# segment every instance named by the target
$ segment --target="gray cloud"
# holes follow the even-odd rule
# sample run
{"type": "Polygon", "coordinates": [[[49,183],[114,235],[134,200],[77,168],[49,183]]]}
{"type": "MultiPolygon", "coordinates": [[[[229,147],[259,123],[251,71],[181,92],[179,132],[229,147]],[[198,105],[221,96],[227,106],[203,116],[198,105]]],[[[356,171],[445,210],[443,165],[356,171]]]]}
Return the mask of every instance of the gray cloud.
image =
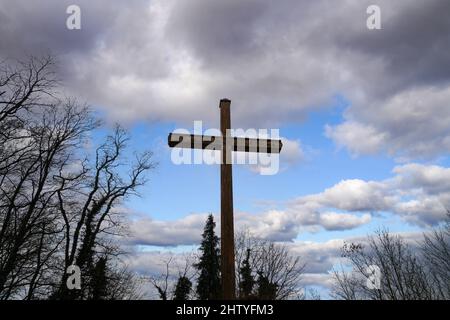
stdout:
{"type": "Polygon", "coordinates": [[[131,222],[130,229],[132,232],[132,236],[127,241],[133,244],[143,245],[166,246],[189,245],[200,243],[202,231],[207,217],[207,214],[191,214],[179,220],[173,221],[159,221],[148,218],[141,218],[131,222]]]}
{"type": "Polygon", "coordinates": [[[343,213],[336,213],[332,211],[337,209],[349,213],[367,212],[365,213],[388,212],[396,214],[409,223],[421,226],[430,226],[435,225],[445,220],[447,210],[450,208],[450,195],[448,184],[449,168],[432,165],[426,165],[412,163],[398,166],[393,169],[394,177],[380,181],[367,181],[356,179],[342,181],[320,193],[301,197],[292,201],[288,207],[286,212],[296,212],[296,214],[303,223],[315,223],[313,218],[310,222],[311,217],[320,216],[320,224],[327,229],[338,230],[342,228],[346,229],[357,226],[370,221],[367,216],[363,215],[358,217],[354,215],[347,216],[343,213]],[[331,214],[327,211],[332,209],[331,214]]]}
{"type": "MultiPolygon", "coordinates": [[[[354,213],[321,212],[312,210],[287,208],[286,210],[269,210],[259,214],[252,214],[244,212],[235,212],[236,230],[241,230],[248,229],[257,237],[275,241],[293,241],[299,233],[308,230],[318,231],[321,227],[326,230],[347,230],[356,228],[371,221],[371,216],[368,214],[359,215],[354,213]]],[[[131,222],[130,227],[131,234],[126,240],[126,244],[170,247],[184,245],[196,245],[200,243],[202,233],[207,214],[190,214],[183,218],[173,221],[166,221],[156,220],[144,217],[139,218],[131,222]]],[[[220,219],[216,217],[216,224],[217,230],[220,230],[220,219]]]]}
{"type": "Polygon", "coordinates": [[[325,130],[327,136],[335,141],[338,145],[347,147],[354,155],[376,153],[382,151],[394,156],[403,161],[415,158],[427,159],[441,155],[447,155],[450,150],[450,130],[448,124],[450,120],[449,102],[450,96],[450,87],[437,88],[428,86],[408,89],[397,94],[384,101],[380,101],[361,107],[354,107],[348,110],[345,122],[333,127],[327,126],[325,130]]]}
{"type": "Polygon", "coordinates": [[[344,244],[344,239],[334,239],[323,242],[299,241],[289,244],[289,248],[292,253],[301,257],[304,262],[306,262],[305,272],[311,274],[317,274],[326,273],[332,269],[334,265],[341,261],[341,249],[344,244]]]}
{"type": "Polygon", "coordinates": [[[441,67],[450,65],[450,56],[446,53],[450,48],[449,39],[450,21],[447,14],[450,9],[450,2],[440,0],[430,0],[426,4],[408,1],[377,1],[382,11],[383,28],[393,32],[372,32],[366,29],[361,29],[357,32],[342,36],[339,42],[341,46],[349,47],[372,57],[380,57],[384,60],[387,71],[393,78],[390,83],[391,87],[389,95],[394,94],[398,91],[418,85],[426,85],[444,82],[448,84],[450,79],[450,69],[441,67]]]}
{"type": "Polygon", "coordinates": [[[426,4],[404,0],[395,1],[377,0],[382,10],[382,30],[367,30],[366,25],[366,8],[372,1],[343,0],[338,3],[331,1],[253,1],[158,0],[154,1],[135,0],[125,3],[117,1],[77,1],[82,9],[82,31],[65,30],[65,9],[70,1],[47,0],[38,2],[1,0],[0,57],[18,57],[22,54],[50,50],[61,56],[60,71],[69,92],[105,109],[110,118],[125,121],[140,119],[171,121],[189,121],[200,119],[217,123],[217,100],[225,95],[232,98],[235,125],[276,126],[283,121],[302,122],[309,111],[331,105],[336,94],[342,94],[353,103],[345,114],[343,123],[328,127],[327,136],[356,154],[384,151],[396,156],[419,157],[447,154],[450,148],[450,133],[447,124],[450,116],[447,105],[450,74],[450,24],[447,14],[450,4],[444,0],[429,0],[426,4]],[[370,138],[368,145],[362,144],[355,130],[370,138]]]}
{"type": "Polygon", "coordinates": [[[447,168],[435,165],[425,165],[421,164],[411,163],[395,167],[393,170],[397,175],[395,182],[399,188],[413,190],[419,188],[428,194],[433,195],[441,195],[447,193],[450,189],[450,168],[447,168]]]}

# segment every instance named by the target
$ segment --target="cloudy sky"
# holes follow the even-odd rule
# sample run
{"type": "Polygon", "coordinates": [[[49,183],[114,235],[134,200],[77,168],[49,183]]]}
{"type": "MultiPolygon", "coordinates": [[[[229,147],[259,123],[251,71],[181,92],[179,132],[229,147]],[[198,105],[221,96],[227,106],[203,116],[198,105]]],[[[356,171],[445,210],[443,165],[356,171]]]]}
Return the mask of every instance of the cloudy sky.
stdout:
{"type": "Polygon", "coordinates": [[[56,54],[59,64],[58,72],[67,93],[91,104],[108,123],[120,122],[132,131],[134,149],[152,148],[159,166],[151,175],[151,183],[142,190],[142,197],[123,204],[130,216],[132,235],[128,241],[137,251],[130,261],[136,270],[147,272],[158,270],[158,261],[170,251],[180,254],[193,249],[198,242],[206,215],[210,212],[218,216],[220,207],[219,168],[214,165],[176,165],[171,162],[171,151],[166,145],[167,134],[177,128],[193,129],[193,121],[202,119],[204,128],[218,127],[218,99],[226,97],[232,99],[232,123],[234,127],[279,129],[284,142],[279,173],[271,176],[260,175],[254,167],[243,165],[234,167],[234,203],[237,228],[248,228],[257,236],[286,243],[308,263],[305,284],[326,288],[330,282],[328,272],[339,260],[339,249],[345,239],[358,239],[381,227],[412,237],[442,221],[450,204],[450,2],[446,0],[412,1],[319,0],[311,1],[286,0],[278,1],[250,0],[131,0],[127,1],[95,0],[0,0],[0,59],[19,59],[31,54],[56,54]],[[68,30],[66,9],[71,3],[81,7],[81,30],[68,30]],[[381,30],[368,30],[366,9],[372,3],[381,8],[381,30]]]}

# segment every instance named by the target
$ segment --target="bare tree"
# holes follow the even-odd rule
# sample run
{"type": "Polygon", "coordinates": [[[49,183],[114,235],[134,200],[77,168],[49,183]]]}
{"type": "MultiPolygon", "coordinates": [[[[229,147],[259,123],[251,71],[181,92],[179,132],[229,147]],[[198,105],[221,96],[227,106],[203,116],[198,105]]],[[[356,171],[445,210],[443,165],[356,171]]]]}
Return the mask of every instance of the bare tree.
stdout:
{"type": "MultiPolygon", "coordinates": [[[[83,277],[89,277],[98,258],[103,255],[118,256],[121,252],[111,239],[122,232],[123,222],[115,209],[125,198],[136,194],[138,188],[146,182],[145,173],[154,167],[150,152],[135,154],[133,159],[126,158],[126,144],[129,138],[124,129],[118,127],[96,151],[93,161],[85,147],[89,134],[99,126],[100,122],[95,119],[87,106],[81,105],[74,99],[59,99],[56,91],[57,85],[52,58],[30,58],[27,62],[14,64],[0,63],[0,299],[20,298],[31,299],[46,298],[53,291],[53,297],[68,298],[89,298],[89,289],[70,294],[65,290],[66,270],[69,265],[76,263],[83,271],[83,277]]],[[[125,271],[119,268],[115,274],[125,275],[125,271]]]]}
{"type": "Polygon", "coordinates": [[[157,276],[150,276],[149,279],[150,282],[157,291],[160,299],[162,300],[166,300],[171,299],[168,297],[169,291],[168,293],[169,287],[169,281],[171,277],[171,265],[173,260],[173,256],[171,256],[166,260],[164,262],[164,271],[161,275],[157,276]]]}
{"type": "Polygon", "coordinates": [[[102,257],[106,263],[106,267],[104,271],[104,275],[99,277],[99,275],[94,273],[92,279],[97,285],[90,286],[89,299],[118,300],[138,300],[142,299],[144,295],[142,291],[144,283],[142,278],[135,273],[129,270],[125,264],[123,263],[113,255],[113,256],[106,254],[96,261],[101,261],[102,257]],[[97,295],[99,290],[101,295],[97,295]],[[103,285],[101,282],[103,279],[103,285]],[[97,294],[94,291],[97,291],[97,294]]]}
{"type": "Polygon", "coordinates": [[[437,299],[439,296],[426,265],[417,253],[417,249],[411,248],[400,236],[392,235],[387,230],[377,232],[375,236],[369,236],[366,244],[346,243],[343,248],[343,257],[347,258],[351,265],[352,271],[334,271],[335,285],[332,296],[342,299],[398,300],[416,300],[437,299]],[[367,285],[367,280],[371,275],[372,265],[377,267],[381,270],[380,285],[378,289],[367,285]]]}
{"type": "MultiPolygon", "coordinates": [[[[192,283],[198,274],[195,268],[193,268],[194,263],[193,263],[196,258],[193,253],[187,253],[176,259],[173,254],[163,261],[164,271],[158,275],[153,275],[147,278],[151,285],[154,287],[158,294],[159,299],[164,300],[169,300],[174,299],[175,295],[177,280],[182,278],[192,283]]],[[[188,298],[193,298],[193,292],[188,298]]]]}
{"type": "Polygon", "coordinates": [[[128,270],[126,266],[118,266],[114,271],[114,273],[110,276],[111,280],[108,287],[109,294],[108,299],[111,300],[139,300],[143,299],[144,295],[142,291],[144,284],[143,279],[133,272],[128,270]]]}
{"type": "MultiPolygon", "coordinates": [[[[300,257],[292,255],[289,250],[285,245],[279,244],[252,236],[248,230],[238,233],[236,240],[236,266],[237,273],[236,277],[238,284],[242,280],[242,276],[239,271],[242,264],[248,252],[250,252],[249,258],[250,267],[253,272],[254,277],[264,277],[270,283],[276,287],[275,299],[288,299],[296,297],[301,290],[300,283],[301,278],[305,265],[300,262],[300,257]]],[[[235,286],[239,289],[239,285],[235,286]]]]}
{"type": "Polygon", "coordinates": [[[94,128],[95,124],[87,111],[77,106],[75,102],[69,100],[63,101],[56,99],[52,93],[56,83],[52,69],[53,64],[51,58],[39,59],[32,58],[26,63],[20,63],[14,67],[1,66],[0,87],[0,125],[1,129],[0,140],[0,293],[0,299],[7,299],[17,295],[32,299],[41,291],[41,287],[51,286],[49,276],[53,270],[51,261],[60,244],[58,220],[58,213],[55,209],[56,194],[53,182],[53,175],[63,165],[71,160],[73,149],[79,146],[86,132],[94,128]]]}
{"type": "Polygon", "coordinates": [[[432,279],[433,285],[436,294],[438,298],[447,300],[450,299],[450,213],[448,213],[445,225],[432,231],[431,234],[424,234],[424,239],[421,248],[421,252],[423,256],[423,260],[427,270],[432,279]]]}
{"type": "MultiPolygon", "coordinates": [[[[130,170],[126,176],[120,173],[129,166],[130,160],[124,158],[124,153],[128,139],[126,132],[118,126],[113,135],[108,137],[105,143],[96,149],[95,160],[92,166],[86,160],[74,179],[73,174],[66,175],[62,173],[58,176],[60,183],[57,189],[59,208],[64,220],[65,239],[64,262],[65,268],[73,264],[77,264],[85,275],[89,275],[92,269],[94,256],[100,253],[105,253],[101,240],[103,236],[120,235],[120,220],[115,219],[113,208],[125,198],[136,193],[137,188],[146,183],[145,173],[155,166],[151,160],[152,154],[148,152],[136,155],[130,170]]],[[[75,291],[69,292],[65,285],[68,274],[64,273],[62,277],[59,296],[65,298],[73,298],[75,291]]],[[[86,298],[86,292],[76,298],[86,298]]]]}
{"type": "Polygon", "coordinates": [[[331,290],[331,296],[339,300],[356,300],[361,297],[358,293],[359,288],[365,284],[361,283],[362,279],[357,277],[355,273],[346,271],[342,265],[340,270],[333,270],[333,275],[334,281],[333,286],[331,290]]]}

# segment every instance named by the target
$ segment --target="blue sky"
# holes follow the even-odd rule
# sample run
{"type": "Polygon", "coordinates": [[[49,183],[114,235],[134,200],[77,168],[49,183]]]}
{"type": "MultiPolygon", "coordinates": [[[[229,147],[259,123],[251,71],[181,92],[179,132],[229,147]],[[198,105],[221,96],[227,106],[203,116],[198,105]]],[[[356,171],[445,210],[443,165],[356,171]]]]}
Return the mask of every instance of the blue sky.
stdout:
{"type": "MultiPolygon", "coordinates": [[[[309,114],[301,124],[288,124],[280,128],[280,135],[292,140],[300,140],[305,151],[305,157],[274,176],[266,176],[250,171],[246,165],[234,165],[233,170],[234,205],[236,210],[249,212],[257,214],[265,209],[267,201],[273,202],[273,207],[282,207],[284,202],[303,195],[318,193],[344,179],[383,180],[392,176],[392,168],[397,164],[395,160],[385,155],[352,156],[344,149],[339,149],[324,133],[324,126],[341,122],[343,112],[349,103],[341,99],[337,104],[326,110],[309,114]]],[[[216,165],[176,165],[171,162],[170,151],[167,145],[167,135],[175,129],[179,128],[176,124],[140,123],[130,127],[132,138],[130,148],[137,150],[154,150],[157,167],[150,175],[151,182],[140,190],[143,197],[130,199],[126,205],[132,209],[158,220],[175,220],[192,213],[218,213],[220,209],[220,168],[216,165]]],[[[381,219],[376,219],[371,224],[363,226],[359,230],[311,233],[300,235],[298,239],[320,241],[356,234],[366,234],[384,224],[394,231],[417,230],[399,221],[391,220],[388,225],[381,219]]],[[[193,131],[193,123],[191,127],[183,126],[179,127],[193,131]]]]}

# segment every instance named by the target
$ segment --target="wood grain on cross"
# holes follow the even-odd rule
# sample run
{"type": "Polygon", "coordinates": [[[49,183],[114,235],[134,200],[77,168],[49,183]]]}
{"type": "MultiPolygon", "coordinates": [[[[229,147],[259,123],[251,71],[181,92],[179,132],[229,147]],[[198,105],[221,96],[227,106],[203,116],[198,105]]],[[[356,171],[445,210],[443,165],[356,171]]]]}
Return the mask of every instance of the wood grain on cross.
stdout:
{"type": "Polygon", "coordinates": [[[229,133],[231,126],[231,122],[230,107],[231,101],[223,98],[220,102],[220,116],[221,136],[214,136],[194,135],[171,133],[168,138],[169,147],[197,149],[220,150],[222,155],[221,168],[221,267],[222,291],[224,299],[235,299],[235,271],[234,238],[233,205],[232,176],[232,151],[266,153],[280,153],[282,146],[281,140],[245,138],[232,137],[229,133]]]}

